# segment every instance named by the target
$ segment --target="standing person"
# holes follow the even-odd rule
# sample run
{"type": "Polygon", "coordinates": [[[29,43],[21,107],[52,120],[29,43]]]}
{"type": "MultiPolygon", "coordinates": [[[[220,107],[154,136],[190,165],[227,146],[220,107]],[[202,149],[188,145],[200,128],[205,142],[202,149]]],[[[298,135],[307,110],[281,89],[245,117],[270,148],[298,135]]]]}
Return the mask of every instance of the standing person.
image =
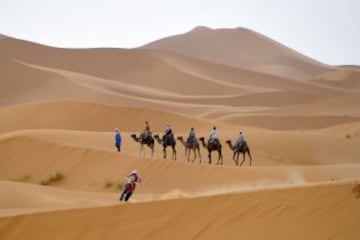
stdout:
{"type": "Polygon", "coordinates": [[[141,178],[138,173],[137,170],[132,170],[131,174],[127,176],[127,182],[122,193],[120,197],[120,201],[125,200],[127,202],[133,193],[136,187],[136,185],[141,183],[141,178]]]}
{"type": "Polygon", "coordinates": [[[216,126],[214,126],[212,131],[210,133],[209,138],[209,142],[212,142],[210,141],[214,142],[219,141],[218,134],[216,128],[216,126]]]}
{"type": "Polygon", "coordinates": [[[120,132],[118,128],[116,128],[115,131],[115,145],[117,149],[118,153],[119,152],[121,151],[121,147],[122,139],[120,132]]]}

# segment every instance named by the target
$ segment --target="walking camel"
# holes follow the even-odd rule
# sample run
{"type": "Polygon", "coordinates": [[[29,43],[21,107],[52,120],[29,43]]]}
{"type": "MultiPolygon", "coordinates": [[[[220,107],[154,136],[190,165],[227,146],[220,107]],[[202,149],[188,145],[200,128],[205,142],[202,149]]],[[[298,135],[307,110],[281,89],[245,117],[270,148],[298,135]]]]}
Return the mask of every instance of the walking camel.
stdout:
{"type": "Polygon", "coordinates": [[[197,139],[192,143],[185,142],[182,136],[180,136],[176,138],[184,145],[185,149],[185,156],[187,159],[187,161],[190,161],[191,149],[194,153],[194,159],[193,157],[192,162],[194,162],[197,156],[197,152],[198,153],[200,161],[201,164],[201,159],[200,148],[199,143],[197,139]]]}
{"type": "Polygon", "coordinates": [[[226,142],[229,146],[230,148],[233,152],[233,159],[236,163],[236,165],[239,165],[239,156],[241,152],[243,155],[243,159],[241,163],[240,164],[241,167],[244,162],[245,162],[245,157],[246,153],[247,153],[250,159],[250,163],[249,166],[251,166],[252,160],[251,154],[250,152],[250,148],[249,148],[247,143],[245,141],[241,146],[238,144],[237,143],[234,147],[232,144],[231,140],[227,140],[226,142]]]}
{"type": "Polygon", "coordinates": [[[169,146],[171,146],[172,150],[172,159],[176,160],[176,150],[175,145],[176,147],[176,142],[174,137],[173,134],[169,134],[171,135],[166,136],[164,140],[160,139],[159,135],[154,135],[154,137],[157,141],[157,142],[163,146],[163,156],[166,160],[167,155],[166,148],[169,146]]]}
{"type": "Polygon", "coordinates": [[[138,138],[135,133],[130,135],[133,140],[140,143],[140,147],[139,154],[140,156],[143,151],[144,155],[145,155],[144,145],[146,145],[152,150],[151,155],[152,157],[154,153],[155,142],[154,139],[150,135],[147,137],[146,138],[144,133],[142,133],[138,138]]]}
{"type": "Polygon", "coordinates": [[[207,149],[208,151],[209,164],[213,163],[212,162],[211,157],[211,152],[213,151],[217,151],[218,153],[218,160],[216,164],[218,165],[220,163],[221,166],[223,164],[222,147],[221,143],[218,141],[214,142],[212,141],[207,144],[205,143],[205,139],[204,137],[200,137],[199,139],[203,146],[203,147],[207,149]]]}

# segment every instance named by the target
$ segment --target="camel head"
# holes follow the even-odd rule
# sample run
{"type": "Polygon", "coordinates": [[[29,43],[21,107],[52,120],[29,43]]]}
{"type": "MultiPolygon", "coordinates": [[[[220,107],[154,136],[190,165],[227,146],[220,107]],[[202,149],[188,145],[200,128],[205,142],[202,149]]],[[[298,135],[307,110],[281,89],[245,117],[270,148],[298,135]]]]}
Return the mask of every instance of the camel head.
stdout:
{"type": "Polygon", "coordinates": [[[162,144],[162,140],[160,138],[158,134],[154,134],[156,135],[153,135],[154,139],[156,139],[156,141],[160,144],[162,144]]]}
{"type": "Polygon", "coordinates": [[[139,142],[139,138],[135,135],[137,134],[132,134],[130,135],[132,139],[133,138],[136,142],[139,142]]]}
{"type": "Polygon", "coordinates": [[[183,137],[182,136],[178,136],[177,139],[179,141],[186,147],[187,143],[185,142],[183,137]]]}
{"type": "Polygon", "coordinates": [[[227,140],[226,142],[229,146],[231,150],[234,150],[235,148],[235,146],[232,146],[232,141],[231,140],[227,140]]]}
{"type": "Polygon", "coordinates": [[[207,148],[207,146],[205,142],[205,138],[204,137],[200,137],[199,140],[201,142],[203,147],[206,148],[207,148]]]}

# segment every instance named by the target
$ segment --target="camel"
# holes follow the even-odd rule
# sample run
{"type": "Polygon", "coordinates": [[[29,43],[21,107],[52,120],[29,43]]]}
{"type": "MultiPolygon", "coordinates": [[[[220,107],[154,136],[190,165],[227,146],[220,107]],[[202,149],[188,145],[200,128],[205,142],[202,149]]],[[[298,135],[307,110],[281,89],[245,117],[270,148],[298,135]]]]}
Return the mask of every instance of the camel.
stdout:
{"type": "Polygon", "coordinates": [[[249,148],[247,143],[245,141],[240,147],[238,144],[234,146],[232,144],[231,140],[227,140],[226,142],[229,146],[230,148],[233,152],[233,159],[236,163],[236,165],[239,165],[239,156],[241,152],[243,155],[243,159],[241,163],[240,164],[241,167],[245,160],[245,157],[246,153],[247,153],[250,159],[250,163],[249,166],[251,166],[252,160],[251,154],[250,152],[250,148],[249,148]],[[236,156],[236,160],[235,158],[236,156]]]}
{"type": "Polygon", "coordinates": [[[223,164],[222,147],[221,143],[219,141],[215,142],[211,142],[207,144],[205,143],[205,139],[204,137],[200,137],[199,139],[203,146],[203,147],[207,149],[208,151],[209,164],[213,163],[212,162],[211,157],[211,152],[213,151],[217,151],[218,153],[218,160],[216,164],[218,165],[220,163],[221,166],[223,164]],[[221,159],[221,163],[220,161],[221,159]]]}
{"type": "Polygon", "coordinates": [[[194,157],[192,161],[193,162],[194,162],[197,156],[197,153],[195,152],[198,152],[199,158],[201,164],[201,159],[200,148],[199,143],[197,139],[194,140],[196,141],[192,144],[187,143],[189,142],[185,142],[182,136],[177,137],[177,139],[184,145],[185,149],[185,156],[187,159],[187,161],[190,161],[191,149],[194,153],[194,157]]]}
{"type": "Polygon", "coordinates": [[[154,153],[155,142],[153,138],[151,136],[145,139],[145,134],[143,133],[138,137],[137,138],[136,134],[131,134],[131,138],[135,140],[135,141],[140,143],[141,146],[140,147],[139,155],[141,155],[142,151],[144,153],[144,157],[145,155],[144,145],[146,145],[152,150],[151,155],[152,157],[154,153]]]}
{"type": "Polygon", "coordinates": [[[162,139],[160,139],[159,135],[154,135],[154,137],[157,141],[157,142],[163,146],[163,156],[166,160],[167,155],[166,148],[169,146],[173,147],[172,148],[172,159],[176,160],[176,150],[175,145],[176,147],[176,142],[174,137],[172,133],[171,135],[167,135],[169,136],[165,138],[163,142],[162,139]]]}

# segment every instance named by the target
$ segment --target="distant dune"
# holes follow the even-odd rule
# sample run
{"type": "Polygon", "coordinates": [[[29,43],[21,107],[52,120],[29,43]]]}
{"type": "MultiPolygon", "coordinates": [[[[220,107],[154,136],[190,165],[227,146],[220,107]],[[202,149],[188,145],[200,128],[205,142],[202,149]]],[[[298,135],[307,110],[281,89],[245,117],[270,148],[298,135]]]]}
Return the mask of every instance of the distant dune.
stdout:
{"type": "Polygon", "coordinates": [[[360,69],[359,71],[344,69],[325,73],[317,76],[312,79],[314,81],[327,84],[333,86],[335,86],[343,88],[355,90],[359,90],[360,88],[360,69]]]}
{"type": "Polygon", "coordinates": [[[354,239],[359,235],[360,147],[360,116],[359,73],[355,68],[325,65],[298,53],[262,35],[247,29],[213,29],[199,27],[187,33],[159,40],[137,49],[67,49],[51,47],[0,35],[0,240],[25,239],[221,239],[354,239]],[[155,142],[154,155],[146,145],[141,152],[141,144],[132,138],[132,134],[140,135],[147,119],[150,123],[152,133],[163,136],[167,122],[171,125],[175,136],[187,139],[191,127],[195,128],[197,136],[208,140],[210,131],[216,125],[221,145],[221,155],[216,151],[209,153],[206,146],[200,145],[200,155],[186,157],[184,142],[176,141],[176,160],[169,157],[173,152],[170,147],[166,148],[166,160],[162,144],[155,142]],[[128,204],[120,203],[118,198],[126,177],[132,169],[137,169],[143,179],[128,204]],[[244,132],[252,157],[233,159],[234,147],[239,132],[244,132]],[[114,145],[114,128],[119,128],[122,135],[121,152],[117,152],[114,145]]]}
{"type": "Polygon", "coordinates": [[[295,51],[265,36],[245,28],[223,29],[212,29],[205,27],[198,27],[186,33],[161,39],[141,47],[145,49],[156,49],[167,50],[198,58],[236,67],[251,69],[256,71],[265,72],[274,75],[289,78],[305,80],[310,78],[315,75],[331,70],[333,67],[318,62],[295,51]]]}
{"type": "MultiPolygon", "coordinates": [[[[289,111],[302,105],[312,105],[344,96],[359,95],[350,87],[357,83],[355,79],[340,85],[329,84],[328,81],[298,81],[286,78],[276,77],[266,74],[214,63],[177,54],[156,50],[90,49],[62,49],[52,48],[6,37],[0,44],[0,48],[3,53],[0,57],[3,84],[0,93],[0,104],[5,105],[20,104],[32,102],[61,101],[73,100],[78,101],[87,101],[126,106],[145,107],[200,116],[209,116],[215,111],[221,114],[222,119],[230,119],[232,115],[253,112],[280,112],[284,115],[289,111]]],[[[343,114],[354,111],[348,108],[343,114]]]]}
{"type": "Polygon", "coordinates": [[[114,131],[115,128],[119,128],[123,131],[142,131],[145,119],[152,123],[153,131],[162,132],[167,122],[171,122],[177,131],[187,131],[191,125],[199,129],[208,129],[212,126],[208,122],[198,119],[190,118],[186,116],[149,108],[120,107],[113,105],[109,105],[90,102],[64,101],[59,102],[54,102],[20,105],[0,108],[0,113],[3,117],[0,120],[0,132],[8,132],[23,129],[69,129],[91,131],[114,131]]]}

